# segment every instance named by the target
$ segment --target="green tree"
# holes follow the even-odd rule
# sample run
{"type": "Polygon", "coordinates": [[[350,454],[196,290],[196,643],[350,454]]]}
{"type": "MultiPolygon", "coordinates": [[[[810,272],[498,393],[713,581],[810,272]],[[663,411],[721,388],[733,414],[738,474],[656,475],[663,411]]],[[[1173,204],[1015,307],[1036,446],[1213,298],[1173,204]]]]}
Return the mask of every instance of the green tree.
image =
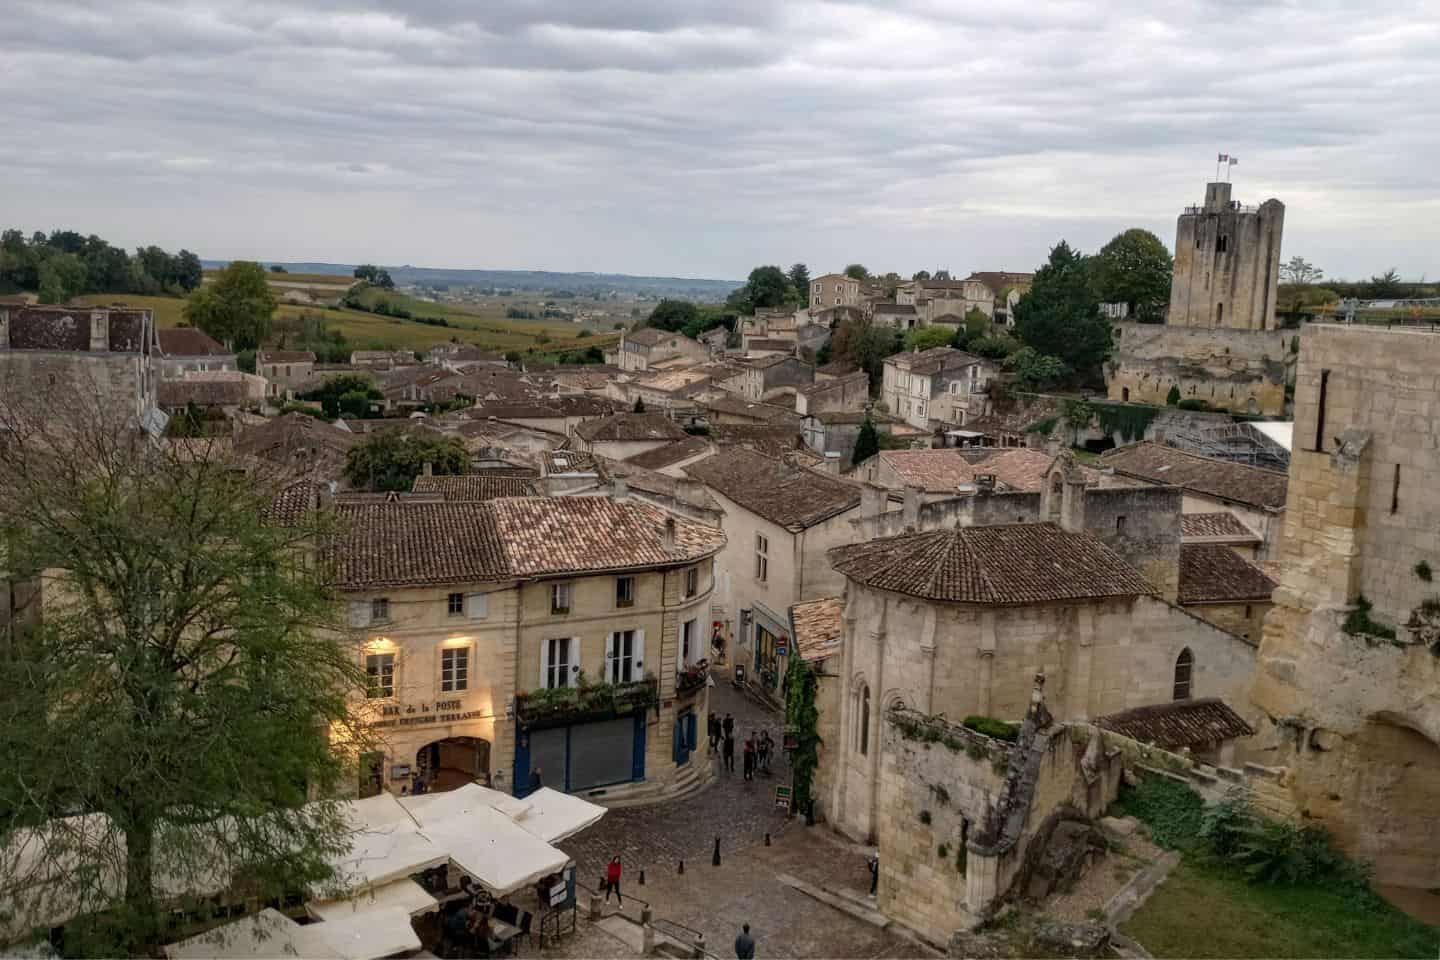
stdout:
{"type": "Polygon", "coordinates": [[[1020,300],[1015,309],[1015,329],[1019,339],[1039,355],[1057,358],[1080,377],[1092,379],[1098,375],[1102,362],[1109,357],[1112,345],[1110,324],[1099,311],[1099,302],[1085,258],[1062,240],[1052,249],[1048,261],[1035,274],[1031,288],[1020,300]]]}
{"type": "Polygon", "coordinates": [[[1169,406],[1177,406],[1181,400],[1181,392],[1178,385],[1172,385],[1166,396],[1166,404],[1169,406]]]}
{"type": "Polygon", "coordinates": [[[1315,283],[1324,278],[1324,271],[1316,267],[1311,263],[1297,254],[1279,268],[1281,279],[1289,283],[1303,286],[1315,283]]]}
{"type": "Polygon", "coordinates": [[[1008,335],[998,334],[992,334],[969,341],[966,349],[970,352],[983,358],[995,360],[1003,360],[1020,349],[1020,344],[1008,335]]]}
{"type": "Polygon", "coordinates": [[[662,299],[651,312],[646,322],[647,326],[673,332],[684,331],[688,324],[698,319],[700,312],[694,303],[682,300],[662,299]]]}
{"type": "Polygon", "coordinates": [[[752,308],[778,308],[797,301],[797,296],[787,275],[777,266],[759,266],[750,273],[747,283],[752,308]]]}
{"type": "Polygon", "coordinates": [[[1370,298],[1382,299],[1399,297],[1402,292],[1402,286],[1399,274],[1394,268],[1390,268],[1383,274],[1371,277],[1368,287],[1370,298]]]}
{"type": "Polygon", "coordinates": [[[801,303],[809,303],[810,277],[807,265],[803,263],[794,263],[788,271],[788,278],[792,287],[801,303]]]}
{"type": "Polygon", "coordinates": [[[271,273],[280,274],[284,274],[288,273],[287,268],[279,264],[270,264],[268,268],[271,273]]]}
{"type": "Polygon", "coordinates": [[[984,311],[977,307],[971,307],[964,316],[965,331],[967,340],[973,340],[985,336],[992,326],[992,320],[984,311]]]}
{"type": "Polygon", "coordinates": [[[1004,366],[1022,387],[1033,390],[1051,386],[1068,372],[1065,363],[1057,357],[1039,354],[1033,347],[1025,346],[1005,359],[1004,366]]]}
{"type": "Polygon", "coordinates": [[[319,402],[327,417],[334,418],[341,415],[343,407],[342,400],[347,395],[358,394],[364,402],[360,414],[349,414],[353,416],[360,416],[367,411],[369,400],[383,400],[383,395],[368,378],[352,373],[326,377],[318,387],[300,394],[299,399],[314,402],[319,402]]]}
{"type": "Polygon", "coordinates": [[[175,259],[175,283],[183,290],[188,292],[200,287],[203,281],[203,271],[201,262],[198,256],[189,250],[181,249],[175,259]]]}
{"type": "Polygon", "coordinates": [[[852,464],[858,465],[878,453],[881,447],[879,436],[873,423],[867,415],[860,428],[852,457],[852,464]]]}
{"type": "Polygon", "coordinates": [[[414,479],[422,473],[426,463],[430,464],[435,475],[459,475],[465,473],[470,459],[459,437],[437,435],[429,432],[421,433],[398,427],[376,432],[348,451],[344,475],[353,487],[377,492],[408,491],[412,488],[414,479]]]}
{"type": "Polygon", "coordinates": [[[843,272],[847,277],[858,280],[864,280],[868,279],[870,275],[868,270],[863,264],[855,263],[846,266],[843,272]]]}
{"type": "Polygon", "coordinates": [[[249,261],[235,261],[219,272],[212,283],[200,287],[192,292],[184,308],[185,319],[222,343],[227,343],[237,350],[254,349],[262,345],[270,334],[276,299],[268,284],[264,269],[257,263],[249,261]]]}
{"type": "Polygon", "coordinates": [[[936,347],[949,346],[953,338],[953,333],[947,326],[938,326],[918,327],[914,328],[905,333],[903,345],[905,350],[918,350],[923,351],[936,347]]]}
{"type": "Polygon", "coordinates": [[[951,272],[947,269],[939,269],[934,272],[932,280],[941,281],[950,281],[952,278],[951,272]]]}
{"type": "Polygon", "coordinates": [[[39,298],[42,303],[51,304],[62,303],[84,291],[86,286],[87,272],[85,265],[77,255],[70,253],[56,253],[43,260],[39,270],[39,298]]]}
{"type": "Polygon", "coordinates": [[[362,264],[354,268],[353,275],[356,278],[368,282],[374,282],[379,270],[374,264],[362,264]]]}
{"type": "Polygon", "coordinates": [[[793,790],[793,811],[804,814],[809,822],[813,822],[813,788],[815,771],[818,767],[818,749],[822,741],[818,734],[818,710],[816,704],[818,678],[808,662],[799,657],[792,657],[787,671],[786,726],[795,731],[796,746],[791,758],[793,790]]]}
{"type": "Polygon", "coordinates": [[[634,404],[632,410],[633,413],[647,413],[643,398],[637,396],[634,404]]]}
{"type": "Polygon", "coordinates": [[[1130,316],[1142,321],[1159,321],[1169,300],[1173,262],[1169,252],[1161,240],[1149,230],[1134,228],[1122,232],[1105,245],[1091,262],[1096,292],[1102,302],[1128,304],[1130,316]]]}
{"type": "Polygon", "coordinates": [[[338,398],[337,405],[339,415],[360,419],[366,418],[370,411],[371,397],[367,391],[356,390],[344,393],[338,398]]]}
{"type": "Polygon", "coordinates": [[[394,289],[395,285],[393,280],[387,269],[378,269],[372,282],[377,286],[383,289],[394,289]]]}
{"type": "Polygon", "coordinates": [[[0,883],[22,913],[79,907],[88,915],[66,925],[66,949],[73,955],[158,955],[173,909],[199,909],[215,874],[261,900],[315,888],[332,874],[329,864],[349,848],[349,831],[337,793],[356,781],[350,751],[364,734],[348,704],[363,682],[332,598],[308,559],[330,532],[317,514],[285,525],[263,521],[279,489],[201,440],[179,446],[155,444],[96,396],[77,399],[71,392],[60,405],[17,394],[0,398],[1,430],[32,442],[0,445],[0,485],[10,494],[0,506],[0,565],[12,583],[44,583],[44,617],[17,616],[6,642],[7,686],[0,708],[0,839],[26,831],[40,857],[15,856],[19,846],[0,843],[0,883]],[[61,818],[84,811],[86,828],[61,818]]]}
{"type": "Polygon", "coordinates": [[[930,280],[932,275],[929,270],[921,270],[912,274],[912,281],[921,281],[930,280]]]}

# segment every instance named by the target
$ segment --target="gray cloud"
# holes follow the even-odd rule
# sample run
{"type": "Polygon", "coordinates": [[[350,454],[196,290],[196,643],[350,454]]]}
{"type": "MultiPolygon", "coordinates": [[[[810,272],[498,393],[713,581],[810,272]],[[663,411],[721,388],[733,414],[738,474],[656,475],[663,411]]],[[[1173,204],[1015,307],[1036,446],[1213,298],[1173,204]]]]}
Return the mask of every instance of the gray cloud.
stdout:
{"type": "Polygon", "coordinates": [[[1018,8],[972,0],[856,2],[469,0],[298,0],[57,3],[10,0],[0,38],[0,112],[11,134],[0,147],[0,210],[25,229],[72,226],[127,242],[190,246],[206,255],[741,276],[753,263],[804,260],[820,271],[860,259],[876,269],[1028,269],[1061,237],[1091,249],[1125,226],[1146,225],[1171,242],[1177,210],[1200,195],[1218,149],[1240,156],[1235,192],[1248,201],[1276,195],[1288,203],[1286,254],[1301,253],[1336,275],[1362,276],[1394,265],[1411,277],[1436,268],[1440,73],[1440,18],[1430,4],[1200,2],[1163,6],[1128,0],[1044,0],[1018,8]]]}

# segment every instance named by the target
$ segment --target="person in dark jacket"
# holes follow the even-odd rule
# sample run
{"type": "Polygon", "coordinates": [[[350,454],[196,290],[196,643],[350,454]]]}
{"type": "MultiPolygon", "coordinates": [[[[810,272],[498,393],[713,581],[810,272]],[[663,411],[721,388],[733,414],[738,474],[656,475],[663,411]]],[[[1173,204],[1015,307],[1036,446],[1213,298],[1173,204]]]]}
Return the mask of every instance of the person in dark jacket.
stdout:
{"type": "Polygon", "coordinates": [[[755,953],[755,945],[754,940],[750,933],[750,927],[748,923],[743,923],[741,934],[736,938],[734,947],[737,960],[753,960],[755,953]]]}
{"type": "Polygon", "coordinates": [[[734,737],[728,734],[724,737],[723,746],[723,761],[724,769],[730,773],[734,773],[734,764],[735,742],[734,737]]]}
{"type": "Polygon", "coordinates": [[[731,738],[734,734],[735,722],[732,714],[727,713],[724,719],[722,726],[723,733],[725,738],[731,738]]]}

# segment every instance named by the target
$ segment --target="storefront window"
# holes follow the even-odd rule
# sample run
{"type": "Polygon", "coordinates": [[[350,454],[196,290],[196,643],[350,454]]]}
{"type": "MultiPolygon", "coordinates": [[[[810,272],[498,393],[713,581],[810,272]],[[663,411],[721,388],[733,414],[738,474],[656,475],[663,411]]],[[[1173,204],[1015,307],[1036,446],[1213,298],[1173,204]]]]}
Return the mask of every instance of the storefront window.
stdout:
{"type": "Polygon", "coordinates": [[[773,689],[778,685],[778,657],[776,651],[776,637],[763,627],[756,624],[756,644],[755,663],[757,675],[763,685],[773,689]]]}

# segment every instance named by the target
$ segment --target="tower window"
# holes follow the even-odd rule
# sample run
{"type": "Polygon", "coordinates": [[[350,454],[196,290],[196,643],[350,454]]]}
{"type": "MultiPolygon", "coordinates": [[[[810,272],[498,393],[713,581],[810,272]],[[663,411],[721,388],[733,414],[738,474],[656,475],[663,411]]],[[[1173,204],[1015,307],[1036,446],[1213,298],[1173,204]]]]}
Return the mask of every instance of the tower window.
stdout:
{"type": "Polygon", "coordinates": [[[1192,686],[1193,656],[1189,648],[1184,648],[1177,658],[1174,669],[1173,700],[1186,700],[1190,698],[1192,686]]]}
{"type": "Polygon", "coordinates": [[[1217,252],[1224,253],[1228,251],[1228,236],[1222,234],[1217,237],[1217,252]]]}
{"type": "Polygon", "coordinates": [[[1321,373],[1317,409],[1317,417],[1314,450],[1318,452],[1324,451],[1324,442],[1325,420],[1327,399],[1328,381],[1331,371],[1327,369],[1322,369],[1321,373]]]}

